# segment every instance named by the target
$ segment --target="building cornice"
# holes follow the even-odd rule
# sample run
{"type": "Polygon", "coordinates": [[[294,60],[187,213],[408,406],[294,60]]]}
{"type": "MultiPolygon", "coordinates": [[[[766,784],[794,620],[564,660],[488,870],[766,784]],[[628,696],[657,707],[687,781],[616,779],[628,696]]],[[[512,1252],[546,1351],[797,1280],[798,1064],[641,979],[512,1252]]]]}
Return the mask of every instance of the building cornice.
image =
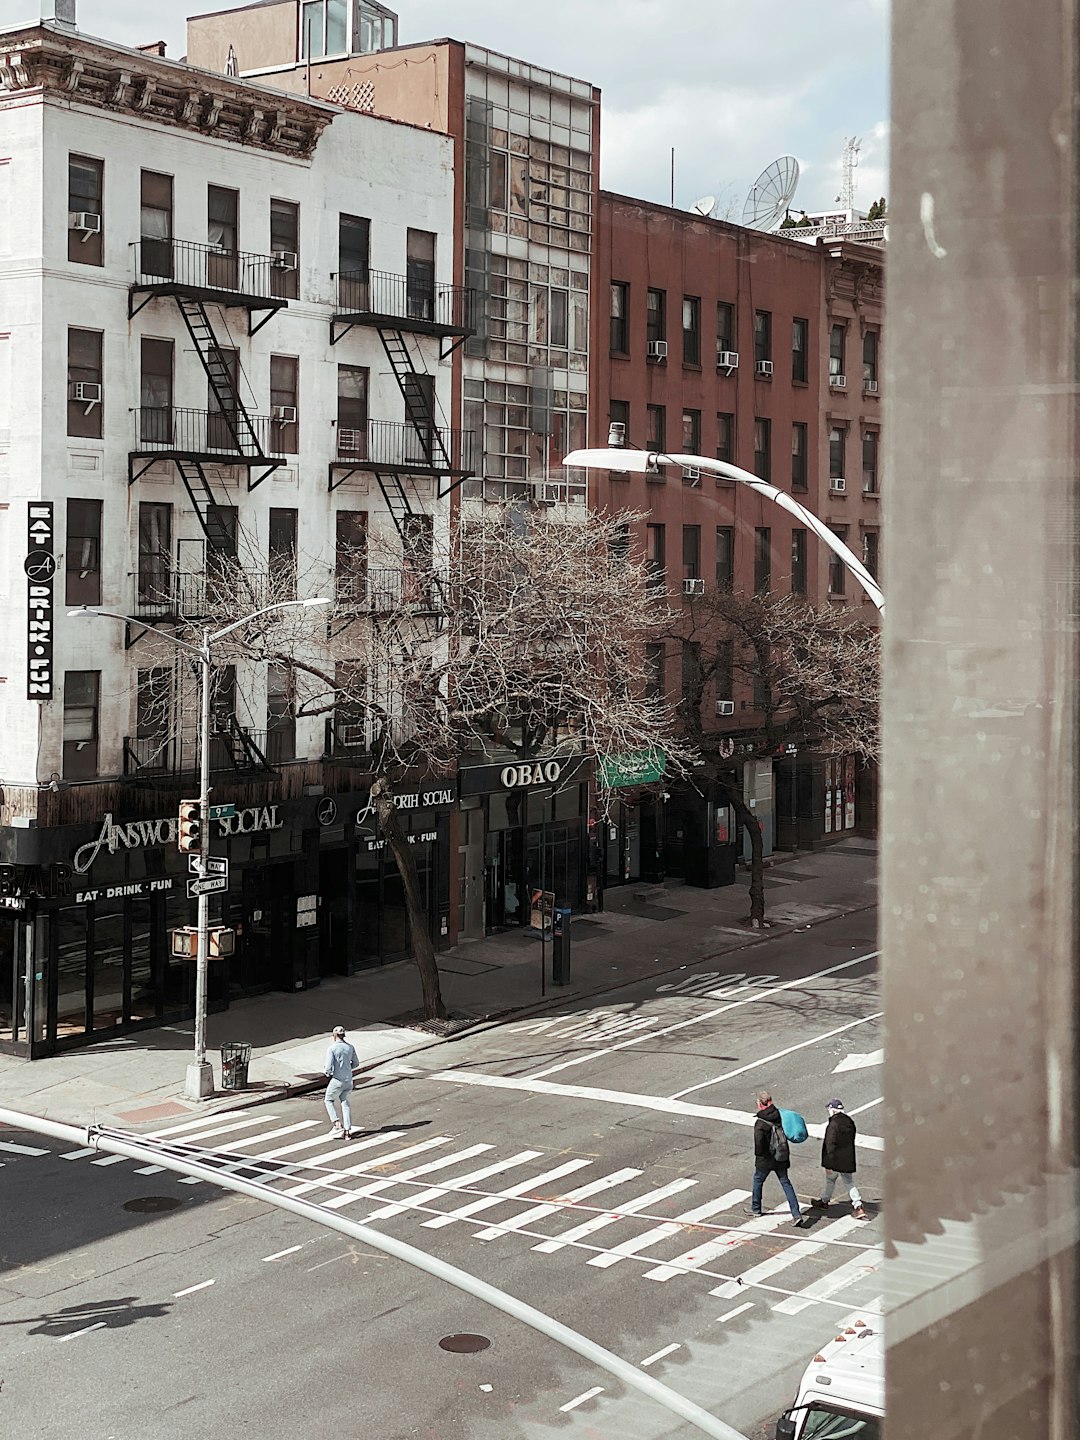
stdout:
{"type": "Polygon", "coordinates": [[[120,49],[77,35],[65,35],[42,25],[0,33],[0,99],[28,91],[93,106],[127,117],[167,125],[217,139],[307,159],[335,112],[329,107],[138,52],[120,49]]]}

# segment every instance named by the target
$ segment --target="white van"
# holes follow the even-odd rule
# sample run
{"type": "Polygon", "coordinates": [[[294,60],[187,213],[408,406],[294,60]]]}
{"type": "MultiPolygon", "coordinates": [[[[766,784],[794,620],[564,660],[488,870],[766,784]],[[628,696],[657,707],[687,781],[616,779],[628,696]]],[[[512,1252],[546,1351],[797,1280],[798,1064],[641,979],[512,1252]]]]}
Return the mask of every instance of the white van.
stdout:
{"type": "Polygon", "coordinates": [[[844,1321],[836,1335],[815,1356],[804,1373],[795,1402],[776,1423],[775,1440],[880,1440],[885,1402],[884,1363],[884,1337],[881,1319],[856,1312],[844,1321]]]}

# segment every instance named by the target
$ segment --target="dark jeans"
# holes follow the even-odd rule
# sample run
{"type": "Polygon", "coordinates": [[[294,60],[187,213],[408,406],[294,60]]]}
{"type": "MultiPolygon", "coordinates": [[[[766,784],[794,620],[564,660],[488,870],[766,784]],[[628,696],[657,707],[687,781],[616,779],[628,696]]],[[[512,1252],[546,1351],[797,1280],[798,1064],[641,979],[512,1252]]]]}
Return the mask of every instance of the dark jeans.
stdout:
{"type": "Polygon", "coordinates": [[[762,1192],[765,1179],[771,1173],[775,1173],[791,1211],[792,1219],[797,1220],[802,1216],[799,1202],[789,1177],[789,1166],[784,1166],[773,1170],[755,1168],[752,1188],[751,1209],[760,1213],[762,1208],[762,1192]]]}

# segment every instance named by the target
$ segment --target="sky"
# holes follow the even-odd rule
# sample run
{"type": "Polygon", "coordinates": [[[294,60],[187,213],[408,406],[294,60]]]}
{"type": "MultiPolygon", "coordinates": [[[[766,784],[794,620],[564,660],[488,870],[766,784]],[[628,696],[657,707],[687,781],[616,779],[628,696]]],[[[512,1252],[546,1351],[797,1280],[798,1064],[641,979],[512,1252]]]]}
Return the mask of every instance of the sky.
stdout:
{"type": "MultiPolygon", "coordinates": [[[[471,41],[598,84],[603,93],[601,183],[608,189],[664,203],[671,201],[671,149],[675,149],[675,204],[685,208],[702,195],[716,195],[720,217],[738,221],[752,181],[775,157],[794,154],[802,174],[792,209],[832,206],[840,191],[845,137],[861,139],[855,203],[864,210],[887,190],[888,0],[575,0],[548,0],[536,7],[507,0],[400,0],[400,38],[403,43],[446,36],[471,41]]],[[[78,22],[82,31],[130,45],[165,39],[172,58],[184,55],[184,16],[228,6],[211,0],[78,0],[78,22]]],[[[50,0],[0,0],[0,21],[11,24],[51,10],[50,0]]]]}

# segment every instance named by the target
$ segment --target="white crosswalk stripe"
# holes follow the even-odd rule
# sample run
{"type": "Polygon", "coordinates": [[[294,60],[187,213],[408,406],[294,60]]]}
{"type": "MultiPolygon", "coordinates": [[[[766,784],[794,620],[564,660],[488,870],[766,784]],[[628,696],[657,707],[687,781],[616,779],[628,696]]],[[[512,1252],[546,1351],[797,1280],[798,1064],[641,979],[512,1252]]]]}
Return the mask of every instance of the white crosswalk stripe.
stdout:
{"type": "Polygon", "coordinates": [[[493,1240],[517,1230],[527,1229],[537,1221],[574,1203],[590,1198],[594,1195],[638,1177],[642,1173],[639,1169],[625,1168],[568,1192],[556,1201],[542,1203],[526,1210],[512,1220],[502,1225],[494,1225],[474,1233],[474,1238],[486,1241],[493,1240]]]}
{"type": "Polygon", "coordinates": [[[381,1179],[324,1202],[325,1209],[343,1208],[361,1198],[371,1197],[397,1185],[406,1183],[420,1176],[459,1164],[493,1148],[490,1144],[481,1143],[421,1165],[409,1168],[392,1177],[381,1179]]]}
{"type": "MultiPolygon", "coordinates": [[[[540,1157],[543,1152],[534,1150],[524,1150],[505,1160],[495,1162],[462,1176],[455,1177],[452,1189],[458,1191],[482,1182],[496,1175],[540,1157]]],[[[431,1206],[432,1202],[452,1192],[451,1187],[437,1186],[424,1190],[406,1200],[384,1206],[372,1212],[365,1218],[369,1221],[390,1218],[407,1210],[420,1210],[431,1206]]]]}
{"type": "Polygon", "coordinates": [[[629,1216],[658,1204],[673,1195],[695,1186],[697,1181],[687,1178],[680,1178],[651,1191],[624,1205],[616,1212],[608,1212],[580,1224],[552,1239],[535,1245],[531,1248],[540,1253],[553,1253],[629,1216]]]}
{"type": "Polygon", "coordinates": [[[640,1253],[672,1235],[678,1234],[685,1226],[705,1220],[747,1198],[749,1192],[742,1190],[734,1190],[683,1214],[615,1247],[609,1251],[592,1257],[585,1263],[598,1268],[609,1268],[623,1259],[640,1253]]]}
{"type": "Polygon", "coordinates": [[[523,1194],[541,1187],[587,1166],[591,1161],[579,1159],[566,1162],[543,1174],[524,1181],[495,1195],[471,1202],[453,1211],[422,1222],[425,1228],[438,1229],[497,1206],[507,1200],[518,1198],[523,1194]]]}
{"type": "MultiPolygon", "coordinates": [[[[645,1273],[645,1278],[662,1282],[691,1270],[702,1268],[718,1257],[725,1256],[790,1222],[790,1213],[786,1204],[766,1216],[752,1219],[741,1225],[702,1243],[672,1260],[645,1273]]],[[[749,1192],[743,1192],[742,1199],[749,1198],[749,1192]]]]}
{"type": "Polygon", "coordinates": [[[876,1274],[882,1263],[883,1255],[880,1249],[858,1255],[798,1293],[772,1306],[772,1312],[788,1315],[794,1315],[814,1304],[829,1299],[850,1285],[876,1274]]]}
{"type": "Polygon", "coordinates": [[[798,1242],[788,1247],[784,1251],[761,1262],[741,1275],[738,1282],[726,1282],[710,1291],[711,1295],[727,1299],[734,1298],[745,1292],[745,1287],[764,1283],[799,1261],[817,1254],[826,1249],[829,1242],[836,1242],[859,1227],[861,1222],[852,1217],[846,1217],[827,1226],[810,1239],[798,1242]]]}
{"type": "Polygon", "coordinates": [[[249,1117],[238,1121],[234,1120],[226,1124],[215,1124],[206,1129],[206,1121],[203,1122],[204,1128],[193,1133],[183,1135],[183,1137],[170,1143],[186,1146],[197,1142],[201,1145],[203,1141],[218,1135],[229,1133],[242,1129],[249,1129],[268,1120],[275,1120],[276,1116],[263,1116],[261,1117],[249,1117]]]}
{"type": "Polygon", "coordinates": [[[12,1142],[0,1142],[0,1151],[7,1153],[32,1157],[42,1156],[52,1153],[46,1148],[32,1147],[12,1142]]]}
{"type": "MultiPolygon", "coordinates": [[[[288,1196],[302,1195],[321,1188],[336,1188],[343,1177],[367,1174],[374,1168],[394,1163],[443,1144],[451,1143],[451,1138],[446,1136],[434,1136],[394,1152],[315,1180],[306,1182],[284,1192],[288,1196]]],[[[364,1148],[362,1144],[354,1149],[364,1148]]]]}
{"type": "MultiPolygon", "coordinates": [[[[164,1128],[150,1133],[147,1138],[156,1140],[168,1138],[181,1133],[197,1131],[206,1127],[211,1117],[204,1116],[200,1118],[189,1120],[184,1123],[164,1128]]],[[[219,1111],[212,1117],[214,1122],[235,1118],[244,1115],[243,1111],[235,1110],[233,1111],[219,1111]]],[[[273,1120],[275,1116],[262,1116],[263,1120],[273,1120]]]]}

